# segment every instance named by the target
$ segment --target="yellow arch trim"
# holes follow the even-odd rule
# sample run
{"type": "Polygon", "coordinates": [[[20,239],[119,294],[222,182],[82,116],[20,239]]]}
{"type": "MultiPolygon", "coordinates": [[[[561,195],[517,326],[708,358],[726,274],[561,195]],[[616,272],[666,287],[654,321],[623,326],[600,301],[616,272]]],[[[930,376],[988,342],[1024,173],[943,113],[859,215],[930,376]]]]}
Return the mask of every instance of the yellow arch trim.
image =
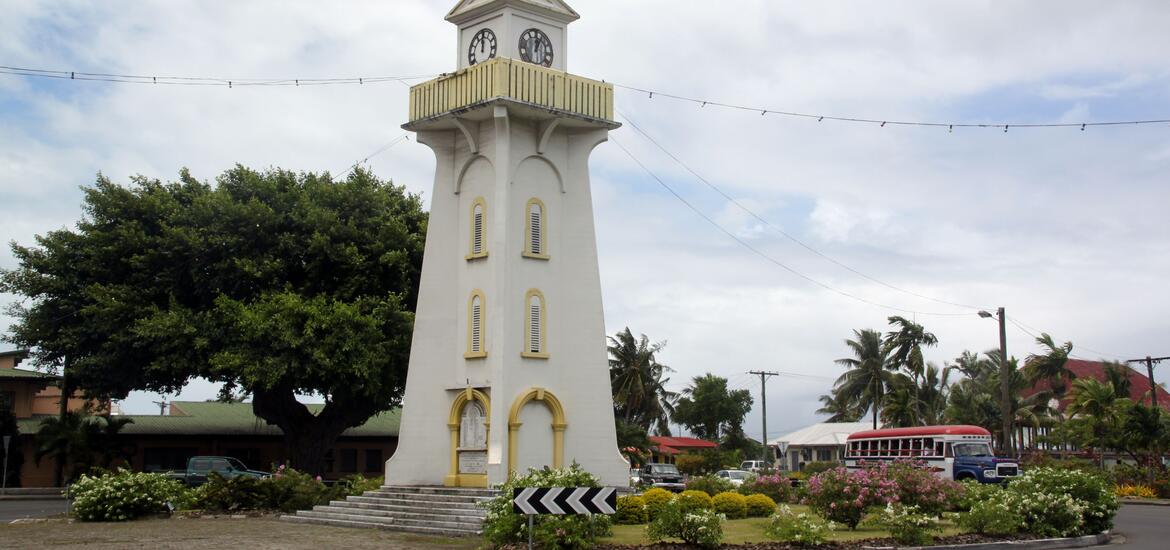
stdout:
{"type": "Polygon", "coordinates": [[[485,411],[485,426],[490,439],[490,415],[491,409],[490,400],[486,394],[473,388],[467,388],[459,393],[452,404],[448,422],[450,443],[450,454],[449,473],[444,480],[444,485],[452,487],[487,487],[487,474],[459,474],[458,457],[459,433],[461,426],[461,416],[464,408],[469,402],[478,401],[483,404],[485,411]]]}
{"type": "Polygon", "coordinates": [[[487,358],[486,323],[487,313],[486,302],[486,298],[482,290],[478,289],[474,289],[469,298],[467,304],[466,345],[464,357],[467,359],[487,358]],[[472,346],[473,320],[473,309],[474,301],[478,297],[480,301],[480,351],[474,351],[472,346]]]}
{"type": "Polygon", "coordinates": [[[545,260],[549,260],[547,234],[548,210],[544,203],[538,198],[533,197],[527,201],[525,209],[525,238],[522,255],[524,257],[545,260]],[[538,253],[534,252],[531,248],[532,236],[531,215],[533,206],[538,206],[541,212],[540,239],[542,251],[538,253]]]}
{"type": "Polygon", "coordinates": [[[515,399],[509,412],[508,463],[509,475],[515,472],[518,452],[518,431],[522,424],[519,420],[519,416],[522,409],[528,402],[535,400],[544,403],[554,418],[551,425],[554,434],[553,451],[553,468],[563,468],[564,454],[564,432],[567,427],[566,417],[563,406],[558,398],[551,392],[543,388],[537,388],[527,390],[515,399]]]}
{"type": "Polygon", "coordinates": [[[533,288],[527,291],[525,297],[522,311],[523,311],[525,321],[521,356],[525,358],[544,359],[549,359],[549,354],[547,344],[547,331],[546,331],[548,315],[546,301],[543,294],[540,290],[533,288]],[[531,319],[530,304],[533,297],[539,298],[540,307],[540,352],[531,352],[528,345],[531,332],[531,319]]]}
{"type": "Polygon", "coordinates": [[[485,198],[481,196],[474,199],[471,204],[469,214],[469,244],[468,253],[465,259],[469,260],[484,258],[488,257],[489,227],[489,214],[485,198]],[[477,207],[481,208],[483,213],[482,230],[482,240],[480,253],[475,252],[475,214],[477,207]]]}

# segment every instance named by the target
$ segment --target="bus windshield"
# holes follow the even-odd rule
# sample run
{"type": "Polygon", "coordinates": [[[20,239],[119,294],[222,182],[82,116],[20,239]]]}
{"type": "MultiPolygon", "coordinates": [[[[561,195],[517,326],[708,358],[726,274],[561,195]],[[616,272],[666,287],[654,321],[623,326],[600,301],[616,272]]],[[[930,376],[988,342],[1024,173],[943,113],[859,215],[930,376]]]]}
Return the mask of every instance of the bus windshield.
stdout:
{"type": "Polygon", "coordinates": [[[993,456],[987,443],[956,443],[952,445],[954,457],[988,457],[993,456]]]}

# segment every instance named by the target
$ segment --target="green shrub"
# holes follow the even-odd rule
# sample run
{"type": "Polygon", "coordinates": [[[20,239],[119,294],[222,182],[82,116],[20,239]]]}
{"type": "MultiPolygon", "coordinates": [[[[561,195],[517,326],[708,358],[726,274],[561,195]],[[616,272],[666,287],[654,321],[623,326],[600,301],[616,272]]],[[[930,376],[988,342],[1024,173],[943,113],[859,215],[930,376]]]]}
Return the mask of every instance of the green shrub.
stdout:
{"type": "Polygon", "coordinates": [[[954,509],[961,511],[969,511],[978,503],[986,501],[996,497],[1004,488],[1004,484],[986,484],[980,483],[974,480],[964,480],[961,484],[963,488],[959,498],[956,499],[954,509]]]}
{"type": "Polygon", "coordinates": [[[724,515],[730,519],[741,519],[747,517],[747,508],[746,499],[743,495],[732,492],[725,492],[714,496],[711,500],[714,510],[724,515]]]}
{"type": "Polygon", "coordinates": [[[674,494],[664,489],[658,488],[652,488],[643,493],[642,497],[645,502],[648,518],[648,520],[653,520],[661,509],[675,498],[674,494]]]}
{"type": "Polygon", "coordinates": [[[341,497],[339,490],[325,485],[320,478],[291,468],[280,466],[272,477],[262,480],[261,484],[265,487],[267,494],[267,503],[266,508],[273,509],[288,513],[311,508],[319,504],[326,504],[330,501],[341,497]]]}
{"type": "Polygon", "coordinates": [[[804,464],[800,472],[802,472],[810,477],[825,471],[840,467],[841,463],[834,461],[815,461],[804,464]]]}
{"type": "Polygon", "coordinates": [[[746,495],[753,495],[758,494],[767,496],[776,503],[795,502],[795,490],[792,485],[792,480],[782,474],[763,474],[744,482],[736,491],[746,495]]]}
{"type": "Polygon", "coordinates": [[[707,493],[697,490],[685,490],[673,500],[683,511],[704,510],[712,509],[712,499],[707,493]]]}
{"type": "Polygon", "coordinates": [[[619,524],[644,524],[648,522],[649,517],[645,501],[641,496],[632,495],[618,497],[617,502],[617,507],[616,522],[619,524]]]}
{"type": "Polygon", "coordinates": [[[654,542],[658,542],[668,538],[680,539],[686,543],[706,548],[717,548],[722,540],[722,526],[723,516],[711,510],[698,510],[686,511],[677,502],[673,501],[663,507],[647,528],[647,537],[654,542]]]}
{"type": "MultiPolygon", "coordinates": [[[[598,480],[591,474],[582,470],[576,463],[567,468],[553,469],[546,467],[540,470],[530,469],[526,475],[512,478],[500,488],[500,494],[485,503],[487,516],[483,525],[483,534],[488,542],[496,546],[527,542],[529,533],[526,515],[513,513],[512,502],[515,487],[600,487],[598,480]]],[[[597,537],[609,536],[612,529],[609,516],[604,515],[586,516],[565,516],[541,515],[534,518],[532,538],[542,548],[560,548],[583,549],[593,547],[597,537]]]]}
{"type": "Polygon", "coordinates": [[[772,516],[765,528],[765,536],[771,539],[805,545],[816,545],[823,544],[835,528],[835,524],[816,515],[805,513],[796,514],[786,505],[781,505],[772,516]]]}
{"type": "Polygon", "coordinates": [[[967,512],[960,515],[957,522],[960,527],[978,533],[990,535],[1005,535],[1012,534],[1022,531],[1026,526],[1024,519],[1019,510],[1010,504],[1002,491],[997,491],[984,498],[971,502],[967,512]]]}
{"type": "Polygon", "coordinates": [[[776,503],[769,496],[762,494],[753,494],[747,496],[745,500],[748,517],[769,517],[776,509],[776,503]]]}
{"type": "Polygon", "coordinates": [[[941,532],[938,517],[922,512],[920,508],[914,505],[906,506],[899,504],[888,504],[880,513],[872,515],[873,522],[889,531],[893,539],[900,545],[915,546],[924,546],[932,543],[934,535],[941,532]]]}
{"type": "Polygon", "coordinates": [[[714,496],[720,493],[734,491],[735,487],[729,480],[712,475],[693,477],[686,482],[686,489],[705,492],[709,496],[714,496]]]}
{"type": "Polygon", "coordinates": [[[105,473],[99,476],[82,475],[68,490],[68,497],[73,499],[72,514],[81,521],[124,521],[169,510],[168,506],[175,508],[184,507],[190,499],[190,491],[179,482],[161,474],[137,473],[126,470],[119,470],[113,473],[105,473]]]}
{"type": "Polygon", "coordinates": [[[249,477],[225,478],[217,473],[212,472],[205,483],[194,490],[193,507],[204,510],[233,512],[237,511],[267,508],[269,504],[269,492],[266,486],[267,481],[249,477]]]}
{"type": "Polygon", "coordinates": [[[380,489],[384,484],[384,480],[383,476],[379,476],[368,478],[360,474],[354,474],[343,479],[339,485],[342,496],[359,496],[369,491],[380,489]]]}

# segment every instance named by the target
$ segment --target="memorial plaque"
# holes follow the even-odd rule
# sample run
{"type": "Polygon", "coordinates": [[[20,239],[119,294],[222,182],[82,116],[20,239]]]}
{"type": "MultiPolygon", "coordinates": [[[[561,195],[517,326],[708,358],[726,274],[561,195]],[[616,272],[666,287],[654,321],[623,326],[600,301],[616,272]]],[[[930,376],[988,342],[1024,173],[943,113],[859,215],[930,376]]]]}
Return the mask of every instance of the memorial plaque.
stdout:
{"type": "Polygon", "coordinates": [[[465,474],[486,474],[487,456],[486,451],[463,451],[459,453],[459,472],[465,474]]]}

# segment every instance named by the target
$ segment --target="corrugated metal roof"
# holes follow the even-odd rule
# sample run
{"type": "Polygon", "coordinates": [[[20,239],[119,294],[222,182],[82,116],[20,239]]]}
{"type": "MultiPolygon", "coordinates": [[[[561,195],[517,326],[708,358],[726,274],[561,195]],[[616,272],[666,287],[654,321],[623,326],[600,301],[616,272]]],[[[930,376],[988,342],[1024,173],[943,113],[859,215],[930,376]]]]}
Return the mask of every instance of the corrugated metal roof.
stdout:
{"type": "MultiPolygon", "coordinates": [[[[278,427],[269,425],[262,419],[253,415],[251,403],[189,402],[174,402],[175,407],[186,415],[123,415],[119,417],[133,419],[133,423],[126,425],[121,433],[132,435],[238,435],[281,436],[282,432],[278,427]]],[[[351,428],[342,433],[343,437],[393,437],[398,435],[400,422],[401,409],[394,409],[374,416],[363,425],[351,428]]],[[[21,433],[35,433],[42,418],[30,418],[17,421],[21,433]]],[[[324,406],[319,404],[309,404],[310,411],[318,411],[324,406]]]]}
{"type": "Polygon", "coordinates": [[[791,446],[823,446],[844,445],[848,436],[854,433],[872,429],[872,422],[854,422],[852,423],[819,423],[784,435],[769,441],[769,445],[784,447],[791,446]]]}
{"type": "Polygon", "coordinates": [[[44,373],[37,371],[21,369],[12,369],[4,368],[0,370],[0,379],[17,379],[21,380],[36,379],[42,379],[48,381],[55,381],[61,378],[60,376],[44,373]]]}

